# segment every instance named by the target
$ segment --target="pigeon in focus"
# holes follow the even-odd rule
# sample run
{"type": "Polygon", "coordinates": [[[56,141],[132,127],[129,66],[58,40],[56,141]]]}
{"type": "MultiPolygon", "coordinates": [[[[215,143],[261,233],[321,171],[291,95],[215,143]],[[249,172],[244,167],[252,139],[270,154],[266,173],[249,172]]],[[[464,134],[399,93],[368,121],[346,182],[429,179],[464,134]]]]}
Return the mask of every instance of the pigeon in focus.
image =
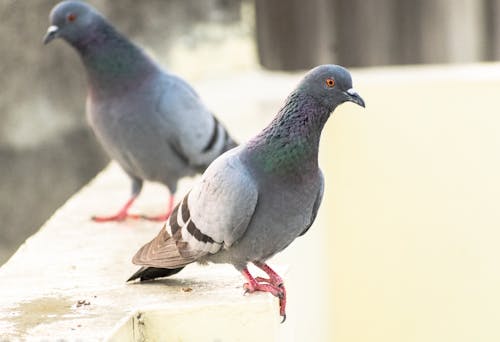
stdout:
{"type": "Polygon", "coordinates": [[[324,184],[322,172],[318,166],[318,152],[321,132],[330,115],[339,104],[349,101],[364,107],[364,101],[353,88],[350,74],[345,68],[335,65],[322,65],[310,70],[289,97],[274,119],[262,132],[245,144],[223,154],[211,164],[191,190],[174,209],[173,213],[156,238],[142,247],[133,258],[133,263],[142,266],[128,281],[138,278],[142,281],[175,274],[188,264],[196,261],[202,263],[210,262],[231,264],[246,277],[245,292],[264,291],[278,297],[280,302],[280,314],[285,320],[286,292],[282,278],[266,264],[267,260],[284,249],[296,238],[306,233],[314,221],[322,199],[324,184]],[[269,278],[253,277],[248,270],[247,263],[252,263],[267,274],[269,278]]]}
{"type": "Polygon", "coordinates": [[[98,139],[112,159],[116,160],[132,180],[132,195],[121,210],[115,215],[92,218],[96,221],[120,221],[125,219],[142,217],[157,220],[166,220],[173,207],[176,188],[180,178],[203,172],[211,162],[223,153],[237,145],[224,128],[207,108],[192,87],[184,80],[160,67],[138,47],[117,31],[102,15],[89,5],[78,1],[63,1],[54,7],[50,14],[50,25],[43,41],[45,45],[56,38],[61,38],[74,47],[80,56],[86,70],[88,82],[88,93],[86,109],[88,120],[98,139]],[[128,210],[141,191],[144,180],[162,183],[170,190],[170,196],[166,214],[155,217],[148,217],[128,214],[128,210]]]}

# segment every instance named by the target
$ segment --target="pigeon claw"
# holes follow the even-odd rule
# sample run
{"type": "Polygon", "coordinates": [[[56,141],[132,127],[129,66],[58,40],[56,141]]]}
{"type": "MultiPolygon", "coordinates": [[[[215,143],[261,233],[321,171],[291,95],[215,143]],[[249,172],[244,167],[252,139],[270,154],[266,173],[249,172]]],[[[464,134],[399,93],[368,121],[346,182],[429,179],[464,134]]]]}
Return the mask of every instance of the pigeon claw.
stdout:
{"type": "Polygon", "coordinates": [[[286,320],[286,316],[287,318],[286,313],[283,313],[282,317],[283,317],[282,321],[279,323],[283,324],[286,320]]]}
{"type": "Polygon", "coordinates": [[[270,275],[269,279],[260,277],[254,278],[249,272],[246,267],[242,272],[242,273],[248,281],[242,286],[245,290],[244,295],[258,291],[271,293],[271,294],[279,299],[280,314],[283,318],[282,323],[286,320],[286,290],[282,280],[278,277],[274,277],[270,275]]]}
{"type": "Polygon", "coordinates": [[[279,299],[280,309],[280,314],[283,318],[282,323],[286,320],[286,296],[286,290],[283,283],[279,285],[278,288],[281,292],[280,293],[279,299]]]}
{"type": "Polygon", "coordinates": [[[245,293],[252,293],[257,291],[270,293],[274,296],[281,299],[284,295],[284,293],[280,288],[276,287],[273,285],[265,283],[258,283],[256,282],[255,284],[247,283],[244,284],[245,293]]]}

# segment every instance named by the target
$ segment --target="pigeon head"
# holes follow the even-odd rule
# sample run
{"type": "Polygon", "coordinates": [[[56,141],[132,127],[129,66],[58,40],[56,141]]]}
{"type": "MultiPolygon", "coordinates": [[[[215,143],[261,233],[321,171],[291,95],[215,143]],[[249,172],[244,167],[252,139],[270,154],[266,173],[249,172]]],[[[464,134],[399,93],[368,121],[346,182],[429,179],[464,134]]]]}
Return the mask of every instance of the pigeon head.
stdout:
{"type": "Polygon", "coordinates": [[[365,108],[365,102],[353,88],[351,76],[348,70],[338,65],[321,65],[309,71],[300,83],[298,87],[299,92],[303,93],[312,97],[325,107],[331,112],[339,105],[345,102],[353,102],[365,108]]]}
{"type": "Polygon", "coordinates": [[[291,93],[278,113],[268,126],[258,135],[247,143],[248,153],[253,161],[262,164],[262,170],[282,176],[301,178],[317,173],[319,144],[321,133],[323,128],[331,114],[337,106],[345,102],[353,102],[365,108],[365,102],[352,87],[352,80],[350,74],[345,68],[335,65],[321,65],[309,71],[301,81],[295,90],[291,93]]]}
{"type": "Polygon", "coordinates": [[[72,44],[75,44],[85,39],[96,25],[103,20],[102,16],[90,6],[80,1],[63,1],[54,7],[50,14],[50,21],[51,25],[48,29],[46,34],[43,40],[44,44],[47,44],[56,38],[61,38],[72,44]]]}

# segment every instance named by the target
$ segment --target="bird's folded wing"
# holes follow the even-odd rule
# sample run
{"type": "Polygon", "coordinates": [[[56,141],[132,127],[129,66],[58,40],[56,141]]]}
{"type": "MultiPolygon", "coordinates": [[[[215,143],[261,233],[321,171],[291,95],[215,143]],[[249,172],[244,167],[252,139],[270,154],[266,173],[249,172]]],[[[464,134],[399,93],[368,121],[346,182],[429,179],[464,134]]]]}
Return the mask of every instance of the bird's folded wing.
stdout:
{"type": "Polygon", "coordinates": [[[169,234],[166,229],[166,225],[164,225],[159,234],[151,241],[140,248],[133,258],[132,262],[135,264],[151,267],[166,268],[172,268],[181,267],[195,261],[194,257],[190,258],[186,253],[183,257],[179,252],[176,242],[169,234]]]}
{"type": "Polygon", "coordinates": [[[209,253],[214,254],[223,248],[227,248],[242,237],[253,215],[258,199],[257,185],[240,160],[238,153],[240,147],[225,154],[212,163],[200,180],[175,208],[166,225],[160,232],[158,236],[138,251],[133,260],[135,264],[154,267],[167,268],[173,268],[183,266],[209,253]]]}
{"type": "Polygon", "coordinates": [[[185,81],[173,75],[169,75],[163,82],[163,92],[159,99],[157,107],[160,122],[165,125],[165,130],[170,133],[166,135],[169,144],[174,153],[178,156],[180,160],[191,166],[206,168],[214,159],[222,153],[230,138],[224,126],[219,122],[194,91],[185,81]],[[175,126],[174,130],[170,129],[175,126]]]}

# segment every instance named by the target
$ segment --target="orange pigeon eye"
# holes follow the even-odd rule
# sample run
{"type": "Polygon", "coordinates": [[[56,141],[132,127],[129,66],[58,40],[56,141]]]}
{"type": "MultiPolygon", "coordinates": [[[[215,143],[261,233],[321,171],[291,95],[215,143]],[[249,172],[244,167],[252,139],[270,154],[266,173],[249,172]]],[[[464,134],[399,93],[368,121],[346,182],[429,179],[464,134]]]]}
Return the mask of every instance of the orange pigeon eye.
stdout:
{"type": "Polygon", "coordinates": [[[333,78],[329,78],[325,80],[326,85],[331,88],[333,88],[335,86],[335,82],[333,78]]]}
{"type": "Polygon", "coordinates": [[[71,13],[67,15],[67,20],[70,22],[74,22],[76,20],[77,16],[75,14],[71,13]]]}

